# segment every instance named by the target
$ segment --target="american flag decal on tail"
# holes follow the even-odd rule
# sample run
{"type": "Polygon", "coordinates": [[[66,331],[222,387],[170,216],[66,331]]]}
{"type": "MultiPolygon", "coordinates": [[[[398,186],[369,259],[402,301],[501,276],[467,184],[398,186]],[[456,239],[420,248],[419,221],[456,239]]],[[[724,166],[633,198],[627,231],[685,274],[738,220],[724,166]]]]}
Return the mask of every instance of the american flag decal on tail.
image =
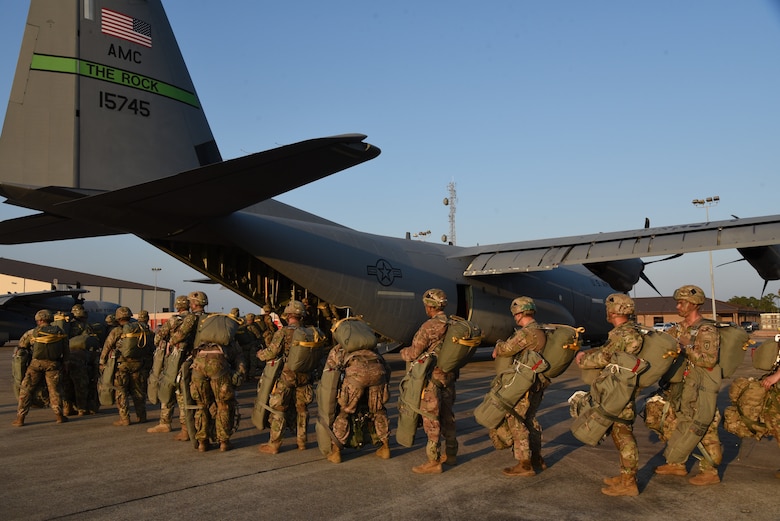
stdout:
{"type": "Polygon", "coordinates": [[[109,9],[103,8],[101,11],[101,27],[102,33],[106,34],[144,46],[150,48],[152,47],[152,37],[151,24],[124,14],[109,9]]]}

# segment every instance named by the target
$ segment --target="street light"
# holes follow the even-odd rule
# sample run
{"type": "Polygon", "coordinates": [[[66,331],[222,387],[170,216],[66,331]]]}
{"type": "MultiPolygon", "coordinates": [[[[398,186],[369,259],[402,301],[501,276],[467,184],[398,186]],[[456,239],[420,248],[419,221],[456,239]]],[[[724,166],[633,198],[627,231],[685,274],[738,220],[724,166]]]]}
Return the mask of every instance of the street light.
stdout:
{"type": "Polygon", "coordinates": [[[154,274],[154,293],[153,302],[154,310],[153,308],[154,320],[154,324],[153,328],[157,328],[157,277],[158,273],[163,268],[155,268],[151,268],[154,274]]]}
{"type": "MultiPolygon", "coordinates": [[[[709,224],[709,207],[719,204],[718,203],[720,199],[718,195],[700,199],[693,199],[692,204],[697,207],[704,207],[706,214],[706,220],[709,224]]],[[[709,253],[709,265],[711,285],[711,296],[713,320],[717,320],[716,310],[714,277],[713,264],[712,251],[710,248],[709,253]]]]}

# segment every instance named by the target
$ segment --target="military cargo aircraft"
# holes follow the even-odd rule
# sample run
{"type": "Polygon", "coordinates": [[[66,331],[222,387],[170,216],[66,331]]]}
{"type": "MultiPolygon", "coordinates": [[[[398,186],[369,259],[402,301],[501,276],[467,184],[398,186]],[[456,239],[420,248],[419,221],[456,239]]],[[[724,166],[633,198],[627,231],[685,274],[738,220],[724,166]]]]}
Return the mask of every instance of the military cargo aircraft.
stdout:
{"type": "Polygon", "coordinates": [[[613,291],[627,291],[645,275],[643,258],[736,247],[764,280],[780,279],[780,215],[471,247],[429,243],[360,232],[276,201],[272,197],[377,157],[381,152],[358,133],[309,140],[223,162],[160,0],[32,0],[0,142],[0,194],[11,204],[41,212],[0,223],[0,243],[13,244],[132,233],[260,306],[267,300],[269,280],[296,285],[333,304],[349,307],[368,321],[377,332],[399,343],[408,342],[423,319],[420,299],[426,288],[439,287],[450,296],[447,311],[478,322],[488,344],[511,333],[510,300],[520,294],[535,298],[541,321],[583,326],[590,335],[606,334],[603,299],[613,291]]]}
{"type": "Polygon", "coordinates": [[[83,298],[89,290],[78,288],[74,289],[38,291],[0,295],[0,346],[11,340],[17,340],[28,330],[35,327],[34,314],[41,309],[48,309],[54,311],[65,311],[69,312],[74,304],[81,303],[87,312],[90,323],[103,323],[107,315],[115,312],[119,305],[114,303],[99,301],[88,301],[83,298]]]}

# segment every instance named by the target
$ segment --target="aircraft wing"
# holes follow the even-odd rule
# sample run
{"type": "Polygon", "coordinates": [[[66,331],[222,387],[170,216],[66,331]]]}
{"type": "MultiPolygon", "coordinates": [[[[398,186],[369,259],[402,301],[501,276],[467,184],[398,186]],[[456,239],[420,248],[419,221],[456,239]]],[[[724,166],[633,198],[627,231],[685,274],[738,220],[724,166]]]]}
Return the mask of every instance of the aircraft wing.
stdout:
{"type": "Polygon", "coordinates": [[[608,263],[630,259],[732,248],[745,249],[772,247],[780,244],[780,215],[740,219],[615,232],[472,247],[461,250],[453,257],[473,259],[463,275],[477,276],[548,270],[565,265],[608,263]]]}
{"type": "Polygon", "coordinates": [[[34,188],[0,183],[0,195],[6,197],[8,203],[45,212],[48,217],[32,216],[14,219],[0,223],[0,243],[9,244],[24,243],[66,238],[106,235],[112,233],[130,233],[159,236],[172,235],[201,222],[224,216],[378,156],[380,149],[362,141],[366,136],[359,134],[349,134],[305,141],[228,161],[216,163],[164,178],[91,196],[71,189],[34,188]],[[81,222],[69,230],[70,219],[81,222]]]}

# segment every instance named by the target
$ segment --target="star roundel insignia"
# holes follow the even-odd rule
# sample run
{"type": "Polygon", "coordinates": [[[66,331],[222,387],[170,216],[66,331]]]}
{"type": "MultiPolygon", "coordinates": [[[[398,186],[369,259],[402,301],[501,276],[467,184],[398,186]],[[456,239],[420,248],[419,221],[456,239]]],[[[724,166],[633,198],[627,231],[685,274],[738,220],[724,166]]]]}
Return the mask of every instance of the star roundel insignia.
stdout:
{"type": "Polygon", "coordinates": [[[376,276],[379,283],[383,286],[391,286],[396,278],[402,278],[402,271],[397,268],[393,268],[389,262],[383,259],[378,259],[374,266],[367,266],[367,274],[376,276]]]}

